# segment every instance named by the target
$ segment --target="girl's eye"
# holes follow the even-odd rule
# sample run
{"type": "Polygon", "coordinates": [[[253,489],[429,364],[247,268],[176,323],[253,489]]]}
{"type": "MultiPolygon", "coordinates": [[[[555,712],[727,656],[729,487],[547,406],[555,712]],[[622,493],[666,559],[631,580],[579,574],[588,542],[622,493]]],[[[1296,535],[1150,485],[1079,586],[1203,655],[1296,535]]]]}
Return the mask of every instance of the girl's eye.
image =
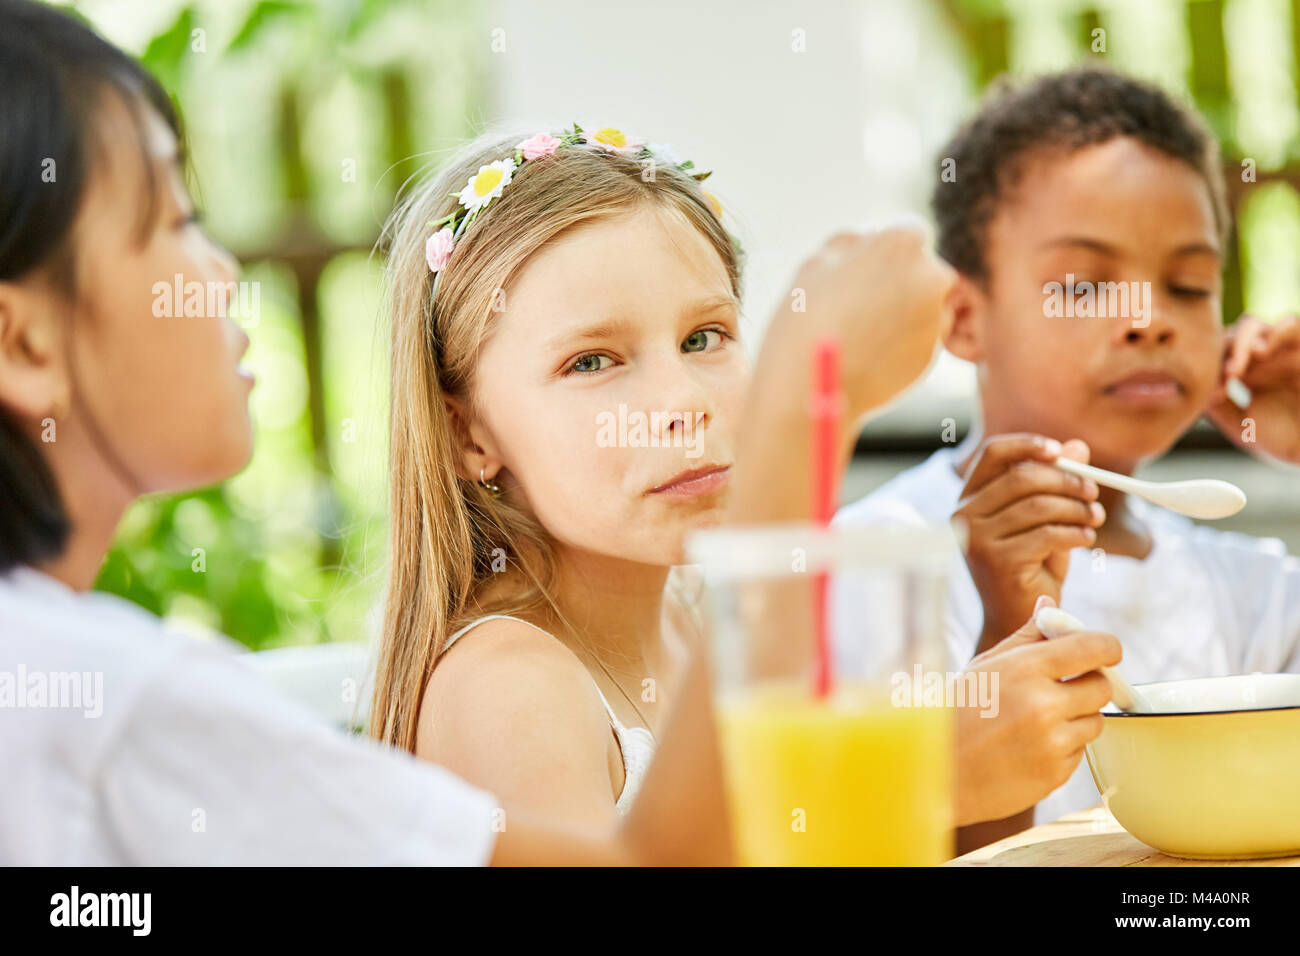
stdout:
{"type": "Polygon", "coordinates": [[[709,349],[709,335],[717,336],[718,345],[730,335],[722,329],[701,329],[690,334],[682,343],[682,351],[687,352],[701,352],[709,349]]]}
{"type": "Polygon", "coordinates": [[[1206,289],[1187,286],[1170,286],[1170,290],[1175,296],[1186,298],[1205,298],[1210,295],[1210,291],[1206,289]]]}
{"type": "Polygon", "coordinates": [[[566,370],[565,374],[568,375],[576,372],[589,374],[602,370],[608,366],[601,365],[602,360],[612,361],[609,356],[599,353],[587,353],[574,360],[566,370]]]}

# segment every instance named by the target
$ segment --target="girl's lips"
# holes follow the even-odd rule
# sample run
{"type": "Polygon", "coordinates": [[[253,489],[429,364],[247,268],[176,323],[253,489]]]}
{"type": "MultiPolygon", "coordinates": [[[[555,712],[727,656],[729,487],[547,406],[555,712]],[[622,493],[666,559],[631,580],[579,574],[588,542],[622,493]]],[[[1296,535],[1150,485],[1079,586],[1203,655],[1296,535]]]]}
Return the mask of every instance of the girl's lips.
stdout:
{"type": "Polygon", "coordinates": [[[697,473],[686,472],[686,476],[666,485],[652,489],[649,493],[654,494],[689,497],[707,494],[722,488],[729,481],[730,465],[697,473]]]}
{"type": "Polygon", "coordinates": [[[244,365],[240,364],[237,368],[237,375],[251,386],[255,384],[256,380],[256,377],[254,373],[244,365]]]}

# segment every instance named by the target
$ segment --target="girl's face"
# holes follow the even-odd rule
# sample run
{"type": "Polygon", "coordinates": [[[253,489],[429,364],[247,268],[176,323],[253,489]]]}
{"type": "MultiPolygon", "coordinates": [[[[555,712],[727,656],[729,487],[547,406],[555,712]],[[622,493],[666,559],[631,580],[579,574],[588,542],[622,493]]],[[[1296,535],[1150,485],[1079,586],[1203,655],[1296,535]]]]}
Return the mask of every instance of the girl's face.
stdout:
{"type": "Polygon", "coordinates": [[[499,467],[508,472],[542,525],[563,544],[596,553],[659,566],[684,563],[684,537],[693,529],[718,522],[727,498],[737,422],[750,372],[739,339],[739,314],[723,262],[708,241],[681,216],[649,208],[584,225],[561,237],[534,256],[505,291],[505,306],[481,353],[475,381],[476,439],[487,455],[489,478],[499,467]]]}
{"type": "Polygon", "coordinates": [[[253,449],[247,401],[253,378],[238,365],[249,338],[224,312],[236,288],[237,265],[229,254],[205,235],[193,217],[194,208],[183,184],[174,135],[151,108],[143,111],[158,210],[144,241],[139,240],[140,200],[148,195],[135,134],[124,106],[111,99],[101,126],[106,160],[93,176],[76,230],[79,314],[67,353],[79,400],[72,415],[89,417],[137,493],[202,486],[229,476],[245,465],[253,449]]]}

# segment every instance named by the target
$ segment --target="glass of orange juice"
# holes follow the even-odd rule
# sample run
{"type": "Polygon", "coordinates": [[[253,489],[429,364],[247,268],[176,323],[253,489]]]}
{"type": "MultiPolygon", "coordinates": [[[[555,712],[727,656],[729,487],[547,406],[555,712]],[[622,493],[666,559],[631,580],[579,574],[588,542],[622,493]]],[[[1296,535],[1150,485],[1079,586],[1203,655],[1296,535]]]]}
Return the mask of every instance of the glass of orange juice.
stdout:
{"type": "Polygon", "coordinates": [[[956,547],[948,530],[877,526],[839,527],[793,524],[704,530],[690,537],[690,557],[704,568],[719,729],[734,845],[740,862],[749,865],[937,865],[952,856],[953,713],[946,695],[920,692],[943,665],[946,575],[956,547]],[[829,662],[829,680],[817,676],[829,662]]]}

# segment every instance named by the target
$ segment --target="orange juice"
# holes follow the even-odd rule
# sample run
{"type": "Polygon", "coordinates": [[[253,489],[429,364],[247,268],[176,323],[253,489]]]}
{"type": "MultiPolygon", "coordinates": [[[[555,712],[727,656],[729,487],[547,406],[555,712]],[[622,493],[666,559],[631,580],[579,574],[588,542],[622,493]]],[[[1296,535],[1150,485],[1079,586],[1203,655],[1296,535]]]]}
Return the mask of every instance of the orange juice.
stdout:
{"type": "Polygon", "coordinates": [[[936,865],[951,857],[953,711],[948,707],[892,706],[887,688],[839,686],[826,701],[817,701],[806,687],[778,682],[758,685],[719,705],[719,720],[735,846],[741,863],[748,865],[936,865]]]}

